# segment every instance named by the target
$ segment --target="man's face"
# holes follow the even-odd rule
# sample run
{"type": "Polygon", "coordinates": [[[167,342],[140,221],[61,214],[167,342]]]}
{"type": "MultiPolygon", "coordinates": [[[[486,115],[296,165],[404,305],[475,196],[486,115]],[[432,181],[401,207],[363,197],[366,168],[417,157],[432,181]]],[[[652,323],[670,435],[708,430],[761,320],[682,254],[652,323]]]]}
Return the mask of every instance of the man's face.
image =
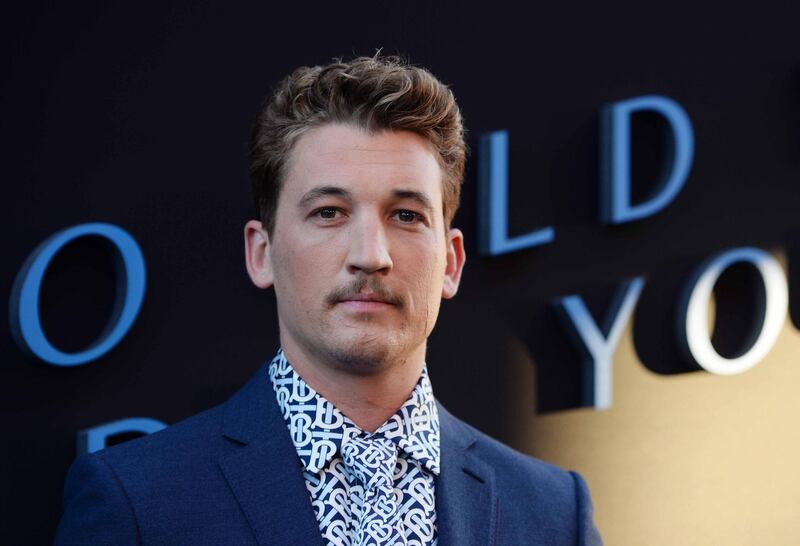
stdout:
{"type": "Polygon", "coordinates": [[[274,232],[264,246],[264,259],[259,270],[257,247],[254,260],[252,245],[248,244],[248,270],[258,286],[275,285],[282,345],[304,352],[306,357],[358,373],[369,373],[424,356],[426,340],[436,321],[442,296],[450,299],[456,293],[464,260],[463,239],[459,230],[445,230],[442,203],[442,172],[433,149],[425,139],[408,131],[368,133],[352,125],[329,124],[314,128],[299,138],[290,154],[276,212],[274,232]]]}

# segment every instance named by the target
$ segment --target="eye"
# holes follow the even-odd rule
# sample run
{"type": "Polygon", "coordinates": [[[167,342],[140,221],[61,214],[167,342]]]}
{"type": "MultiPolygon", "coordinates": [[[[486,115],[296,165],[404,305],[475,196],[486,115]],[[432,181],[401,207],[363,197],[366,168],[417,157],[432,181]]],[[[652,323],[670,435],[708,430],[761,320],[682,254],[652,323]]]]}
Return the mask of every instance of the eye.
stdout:
{"type": "Polygon", "coordinates": [[[316,217],[323,220],[332,220],[336,219],[341,212],[338,208],[334,207],[320,207],[312,212],[311,215],[312,217],[316,217]]]}
{"type": "Polygon", "coordinates": [[[400,222],[403,223],[409,224],[425,220],[420,214],[410,210],[399,210],[395,212],[395,215],[400,222]]]}

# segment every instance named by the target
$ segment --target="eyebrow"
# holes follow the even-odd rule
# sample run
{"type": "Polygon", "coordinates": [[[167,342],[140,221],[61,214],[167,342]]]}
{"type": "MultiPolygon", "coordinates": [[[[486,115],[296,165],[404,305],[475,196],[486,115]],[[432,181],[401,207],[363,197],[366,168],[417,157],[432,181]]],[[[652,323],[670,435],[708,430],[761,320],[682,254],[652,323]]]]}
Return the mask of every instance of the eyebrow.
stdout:
{"type": "MultiPolygon", "coordinates": [[[[319,198],[330,196],[336,196],[349,201],[353,200],[352,192],[340,187],[327,185],[313,188],[303,195],[299,202],[300,208],[305,207],[319,198]]],[[[396,189],[392,191],[392,196],[396,199],[415,201],[421,206],[428,211],[433,211],[433,206],[431,200],[422,192],[414,190],[402,189],[396,189]]]]}
{"type": "Polygon", "coordinates": [[[433,206],[429,198],[424,193],[414,190],[399,190],[399,189],[392,192],[394,197],[398,199],[405,199],[415,201],[429,212],[433,210],[433,206]]]}
{"type": "Polygon", "coordinates": [[[337,196],[352,201],[352,194],[348,191],[342,188],[335,186],[321,186],[310,189],[302,198],[299,203],[299,207],[305,207],[310,203],[322,197],[329,196],[337,196]]]}

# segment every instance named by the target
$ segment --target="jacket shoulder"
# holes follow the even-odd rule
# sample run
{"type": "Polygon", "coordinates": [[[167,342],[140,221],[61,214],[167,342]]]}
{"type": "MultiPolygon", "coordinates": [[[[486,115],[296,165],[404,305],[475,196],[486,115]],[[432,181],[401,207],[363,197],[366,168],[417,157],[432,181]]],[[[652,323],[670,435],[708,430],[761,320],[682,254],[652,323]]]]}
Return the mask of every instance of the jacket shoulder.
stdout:
{"type": "Polygon", "coordinates": [[[219,466],[221,459],[239,447],[223,435],[223,422],[229,401],[191,416],[160,431],[95,452],[79,456],[70,467],[64,487],[64,514],[60,523],[56,544],[83,544],[94,542],[113,544],[164,543],[224,543],[224,538],[208,530],[236,529],[240,532],[250,533],[243,515],[231,496],[230,490],[219,466]],[[200,537],[200,529],[205,529],[206,534],[200,537]]]}
{"type": "Polygon", "coordinates": [[[521,452],[495,439],[449,413],[440,403],[439,409],[440,414],[449,422],[449,426],[454,427],[460,437],[468,439],[469,447],[469,453],[490,465],[494,471],[496,479],[500,481],[523,481],[527,484],[536,484],[536,491],[546,491],[550,494],[565,494],[574,499],[574,481],[572,473],[557,466],[521,452]]]}
{"type": "Polygon", "coordinates": [[[196,471],[193,465],[205,466],[216,463],[219,458],[250,440],[252,436],[263,433],[264,421],[270,407],[269,396],[271,390],[266,374],[265,362],[245,385],[223,402],[171,425],[160,431],[100,451],[95,454],[102,457],[117,470],[152,476],[174,469],[179,472],[196,471]]]}
{"type": "MultiPolygon", "coordinates": [[[[225,487],[218,466],[218,461],[228,442],[220,434],[222,406],[216,406],[171,425],[160,431],[91,453],[80,455],[71,465],[64,487],[65,520],[70,512],[81,514],[97,511],[99,507],[80,502],[81,498],[93,499],[105,496],[121,500],[117,503],[118,515],[130,513],[139,523],[156,521],[144,513],[150,513],[156,505],[165,514],[179,510],[181,506],[198,508],[196,499],[203,497],[208,486],[225,487]]],[[[110,505],[101,509],[112,509],[110,505]]]]}
{"type": "Polygon", "coordinates": [[[537,490],[546,491],[550,494],[562,494],[574,499],[574,481],[572,473],[555,465],[519,451],[493,438],[469,425],[465,424],[475,436],[476,440],[471,451],[481,458],[492,462],[497,479],[503,480],[527,481],[531,486],[535,484],[537,490]]]}
{"type": "Polygon", "coordinates": [[[593,520],[593,505],[587,485],[577,472],[569,471],[518,451],[504,444],[456,418],[444,410],[445,417],[469,445],[466,451],[492,469],[494,488],[498,495],[500,526],[499,534],[505,539],[502,543],[522,543],[532,539],[527,533],[532,529],[542,532],[547,530],[568,543],[577,543],[588,546],[601,546],[602,542],[593,520]]]}
{"type": "MultiPolygon", "coordinates": [[[[185,465],[192,459],[217,453],[222,444],[220,432],[224,403],[186,418],[159,431],[103,449],[93,454],[102,458],[119,472],[147,467],[155,463],[161,468],[172,463],[185,465]]],[[[147,468],[148,473],[152,473],[153,468],[147,468]]]]}

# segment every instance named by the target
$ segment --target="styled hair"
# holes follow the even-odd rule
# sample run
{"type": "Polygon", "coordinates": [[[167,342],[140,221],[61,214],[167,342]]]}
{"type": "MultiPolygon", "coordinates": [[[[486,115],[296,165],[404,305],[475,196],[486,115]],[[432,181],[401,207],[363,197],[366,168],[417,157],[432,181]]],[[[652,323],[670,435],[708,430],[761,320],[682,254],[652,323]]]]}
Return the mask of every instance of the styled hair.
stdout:
{"type": "Polygon", "coordinates": [[[372,57],[359,57],[347,62],[337,59],[325,66],[300,67],[279,82],[272,95],[268,97],[256,118],[252,133],[250,152],[250,173],[257,214],[270,236],[273,232],[278,199],[285,176],[289,155],[295,142],[310,129],[329,123],[350,123],[370,132],[386,130],[407,130],[422,136],[434,146],[442,173],[442,197],[445,226],[449,227],[459,205],[467,149],[461,114],[451,90],[426,69],[410,65],[400,57],[376,55],[372,57]]]}

